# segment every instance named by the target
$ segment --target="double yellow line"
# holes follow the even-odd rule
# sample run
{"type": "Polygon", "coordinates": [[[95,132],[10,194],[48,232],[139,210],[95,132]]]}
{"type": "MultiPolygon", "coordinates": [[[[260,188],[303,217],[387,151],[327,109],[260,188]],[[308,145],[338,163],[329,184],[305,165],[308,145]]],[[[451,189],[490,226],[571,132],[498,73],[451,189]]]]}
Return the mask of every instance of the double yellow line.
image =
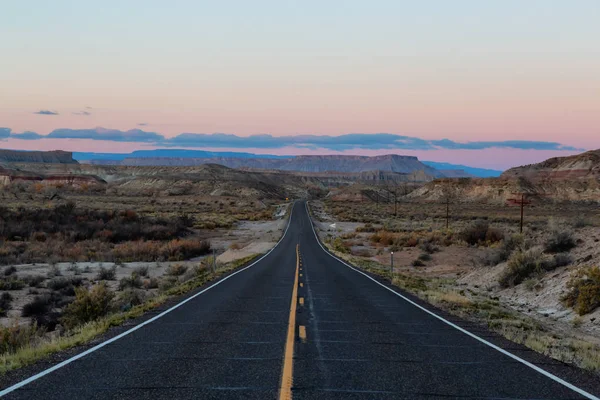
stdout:
{"type": "MultiPolygon", "coordinates": [[[[298,297],[298,287],[300,263],[300,258],[299,245],[296,245],[296,251],[297,261],[292,296],[291,301],[286,344],[285,348],[283,369],[279,397],[280,400],[292,400],[293,371],[293,360],[295,336],[296,316],[298,297]]],[[[302,333],[306,336],[305,329],[302,333]]]]}

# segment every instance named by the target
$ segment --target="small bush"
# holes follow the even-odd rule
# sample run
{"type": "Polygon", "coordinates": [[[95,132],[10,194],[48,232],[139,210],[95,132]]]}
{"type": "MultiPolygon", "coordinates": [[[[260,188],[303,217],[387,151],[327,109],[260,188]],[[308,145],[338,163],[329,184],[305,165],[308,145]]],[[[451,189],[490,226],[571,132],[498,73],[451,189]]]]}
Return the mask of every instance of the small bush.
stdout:
{"type": "Polygon", "coordinates": [[[574,309],[577,314],[582,315],[588,314],[600,306],[600,267],[595,266],[582,268],[572,275],[566,286],[568,292],[561,298],[565,305],[574,309]]]}
{"type": "Polygon", "coordinates": [[[436,246],[429,241],[425,241],[419,246],[421,250],[425,252],[425,253],[432,254],[439,251],[439,247],[436,246]]]}
{"type": "Polygon", "coordinates": [[[134,306],[142,304],[146,300],[147,296],[143,290],[129,289],[121,293],[120,293],[116,301],[121,311],[127,311],[134,306]]]}
{"type": "Polygon", "coordinates": [[[60,269],[56,264],[52,264],[50,267],[48,274],[48,278],[52,278],[57,276],[61,276],[62,274],[61,270],[60,269]]]}
{"type": "Polygon", "coordinates": [[[109,269],[102,267],[100,267],[100,269],[96,277],[97,280],[115,280],[116,278],[116,268],[114,265],[113,267],[109,269]]]}
{"type": "Polygon", "coordinates": [[[3,292],[0,296],[0,316],[6,316],[8,310],[10,310],[12,306],[12,302],[13,298],[11,294],[7,292],[3,292]]]}
{"type": "Polygon", "coordinates": [[[26,285],[24,281],[19,279],[16,275],[12,275],[9,279],[0,279],[0,290],[20,290],[26,286],[24,285],[26,285]]]}
{"type": "Polygon", "coordinates": [[[421,266],[425,266],[425,264],[419,259],[415,259],[417,260],[413,260],[411,264],[412,266],[417,267],[421,266]]]}
{"type": "Polygon", "coordinates": [[[154,289],[159,287],[159,281],[157,278],[153,277],[152,278],[146,279],[144,280],[142,284],[145,289],[154,289]]]}
{"type": "Polygon", "coordinates": [[[83,282],[83,279],[78,277],[77,278],[73,277],[69,278],[70,277],[58,277],[52,279],[47,282],[47,287],[53,290],[59,291],[66,288],[70,286],[81,286],[83,282]]]}
{"type": "Polygon", "coordinates": [[[429,253],[423,253],[419,255],[418,259],[422,261],[429,261],[433,258],[432,257],[429,253]]]}
{"type": "Polygon", "coordinates": [[[166,269],[165,274],[167,275],[176,276],[180,276],[184,274],[187,270],[187,267],[181,264],[172,264],[166,269]]]}
{"type": "Polygon", "coordinates": [[[5,276],[9,276],[15,273],[16,273],[17,269],[15,268],[17,267],[11,266],[4,269],[3,274],[5,276]]]}
{"type": "Polygon", "coordinates": [[[558,268],[569,265],[573,262],[573,257],[568,253],[559,253],[554,255],[551,259],[543,261],[542,264],[542,268],[546,271],[551,271],[558,268]]]}
{"type": "Polygon", "coordinates": [[[125,277],[120,280],[119,285],[119,290],[123,290],[129,288],[141,288],[143,284],[141,277],[139,276],[134,272],[133,272],[130,277],[125,277]]]}
{"type": "Polygon", "coordinates": [[[351,253],[352,255],[362,257],[372,257],[372,252],[365,248],[359,248],[361,249],[352,250],[351,253]]]}
{"type": "Polygon", "coordinates": [[[105,283],[101,283],[89,289],[82,287],[76,288],[76,297],[74,301],[66,307],[62,321],[67,328],[71,328],[97,319],[105,315],[110,311],[112,302],[114,295],[107,287],[105,283]]]}
{"type": "Polygon", "coordinates": [[[44,330],[39,328],[37,325],[25,326],[20,326],[15,321],[14,325],[7,327],[0,326],[0,354],[8,354],[13,353],[19,349],[30,345],[38,339],[44,334],[44,330]]]}
{"type": "Polygon", "coordinates": [[[149,267],[147,266],[141,266],[134,269],[133,273],[137,274],[140,277],[149,277],[149,267]]]}
{"type": "Polygon", "coordinates": [[[513,234],[513,235],[505,237],[502,244],[500,248],[500,253],[499,262],[503,262],[508,260],[513,252],[518,249],[522,249],[524,242],[524,237],[520,234],[513,234]]]}
{"type": "Polygon", "coordinates": [[[355,229],[356,232],[369,232],[367,233],[375,232],[376,229],[374,228],[372,224],[368,223],[363,226],[360,226],[355,229]]]}
{"type": "Polygon", "coordinates": [[[505,269],[499,279],[499,284],[503,287],[511,287],[519,284],[528,278],[536,272],[541,271],[541,266],[543,259],[541,252],[535,249],[525,251],[518,251],[511,256],[505,269]]]}
{"type": "Polygon", "coordinates": [[[50,296],[46,295],[41,296],[35,296],[33,300],[23,306],[21,313],[22,317],[31,317],[44,315],[50,311],[52,305],[50,300],[50,296]]]}
{"type": "Polygon", "coordinates": [[[475,245],[489,243],[494,243],[498,242],[503,239],[504,235],[500,230],[494,228],[490,228],[489,223],[483,220],[479,220],[481,221],[477,221],[470,226],[464,229],[460,234],[460,238],[470,245],[475,245]]]}
{"type": "Polygon", "coordinates": [[[46,279],[44,276],[38,275],[34,275],[30,276],[27,276],[23,277],[23,280],[28,286],[33,287],[39,288],[46,279]]]}
{"type": "Polygon", "coordinates": [[[556,253],[567,252],[576,246],[576,242],[571,231],[556,231],[552,232],[550,237],[546,241],[544,247],[545,251],[551,253],[556,253]]]}
{"type": "Polygon", "coordinates": [[[592,225],[590,221],[584,217],[583,216],[579,216],[574,220],[572,224],[574,228],[578,229],[583,228],[587,226],[591,226],[592,225]]]}
{"type": "Polygon", "coordinates": [[[350,249],[346,242],[343,241],[340,237],[336,237],[332,242],[332,246],[334,250],[343,253],[349,253],[350,249]]]}

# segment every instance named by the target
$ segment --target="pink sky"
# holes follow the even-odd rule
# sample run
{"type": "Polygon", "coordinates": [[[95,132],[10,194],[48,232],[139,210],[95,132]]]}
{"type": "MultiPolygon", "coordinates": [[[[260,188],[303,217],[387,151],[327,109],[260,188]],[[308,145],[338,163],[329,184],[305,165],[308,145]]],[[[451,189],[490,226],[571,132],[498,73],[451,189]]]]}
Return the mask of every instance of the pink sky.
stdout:
{"type": "MultiPolygon", "coordinates": [[[[382,132],[428,139],[450,139],[457,142],[520,140],[555,142],[579,148],[600,148],[600,53],[598,49],[600,1],[586,0],[577,3],[511,0],[497,1],[439,1],[434,8],[427,2],[401,2],[389,0],[327,2],[308,0],[301,2],[202,2],[183,0],[172,6],[160,1],[148,0],[142,10],[136,2],[41,2],[34,7],[26,2],[5,2],[0,37],[9,38],[3,46],[0,67],[0,125],[16,132],[33,131],[44,135],[57,128],[75,129],[101,127],[124,130],[141,128],[171,137],[183,132],[288,135],[306,134],[327,135],[382,132]],[[33,114],[41,109],[59,112],[53,116],[33,114]]],[[[531,162],[556,154],[547,152],[490,149],[483,151],[399,151],[425,159],[500,167],[531,162]]],[[[49,141],[23,142],[11,140],[0,143],[1,147],[117,152],[141,148],[140,144],[75,141],[49,141]]],[[[276,153],[301,153],[299,149],[277,149],[276,153]]]]}

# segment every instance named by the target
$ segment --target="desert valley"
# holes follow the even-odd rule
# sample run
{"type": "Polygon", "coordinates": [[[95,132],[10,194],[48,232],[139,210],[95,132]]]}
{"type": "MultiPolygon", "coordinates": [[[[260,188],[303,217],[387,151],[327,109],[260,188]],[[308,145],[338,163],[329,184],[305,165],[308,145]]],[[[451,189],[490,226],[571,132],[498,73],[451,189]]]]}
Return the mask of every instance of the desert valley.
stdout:
{"type": "Polygon", "coordinates": [[[600,371],[600,150],[511,169],[494,178],[475,177],[461,169],[439,170],[424,164],[415,157],[306,156],[277,159],[222,157],[135,157],[112,160],[89,158],[76,161],[69,152],[21,152],[0,150],[0,206],[1,320],[2,371],[6,371],[32,362],[47,353],[81,343],[203,283],[240,266],[271,249],[281,237],[294,199],[307,199],[321,240],[337,255],[444,310],[487,327],[534,350],[596,372],[600,371]],[[521,200],[523,204],[524,224],[520,233],[521,200]]]}

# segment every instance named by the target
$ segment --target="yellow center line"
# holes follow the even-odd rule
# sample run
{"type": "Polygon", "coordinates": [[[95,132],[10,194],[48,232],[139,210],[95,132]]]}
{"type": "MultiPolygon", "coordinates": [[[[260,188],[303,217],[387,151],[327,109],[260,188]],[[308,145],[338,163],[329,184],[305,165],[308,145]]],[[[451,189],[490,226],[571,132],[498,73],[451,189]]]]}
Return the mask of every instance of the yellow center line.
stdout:
{"type": "Polygon", "coordinates": [[[299,299],[299,303],[302,307],[304,304],[304,299],[305,298],[301,297],[299,299]]]}
{"type": "Polygon", "coordinates": [[[302,341],[302,342],[306,342],[307,338],[306,329],[306,327],[302,325],[300,325],[299,328],[299,336],[302,341]]]}
{"type": "Polygon", "coordinates": [[[301,286],[299,287],[303,287],[303,283],[298,284],[301,286]]]}
{"type": "Polygon", "coordinates": [[[299,251],[299,245],[296,246],[297,263],[295,273],[295,278],[292,295],[291,302],[287,336],[284,356],[284,360],[279,397],[280,400],[292,400],[293,369],[293,359],[295,334],[296,316],[299,273],[299,266],[300,262],[299,251]]]}

